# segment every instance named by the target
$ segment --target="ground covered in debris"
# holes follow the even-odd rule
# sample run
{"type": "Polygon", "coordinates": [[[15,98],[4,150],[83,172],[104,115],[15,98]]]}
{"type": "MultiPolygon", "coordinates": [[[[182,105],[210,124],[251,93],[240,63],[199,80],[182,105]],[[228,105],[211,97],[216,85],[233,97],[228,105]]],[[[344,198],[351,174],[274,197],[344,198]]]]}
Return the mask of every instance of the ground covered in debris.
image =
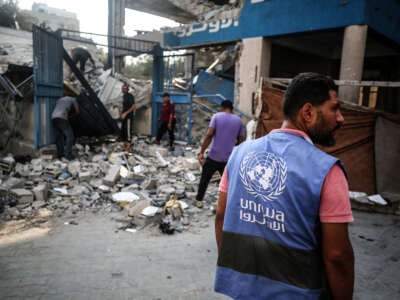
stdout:
{"type": "MultiPolygon", "coordinates": [[[[101,139],[87,138],[78,140],[73,152],[76,158],[70,161],[54,159],[55,148],[43,148],[36,158],[9,155],[1,160],[2,176],[0,186],[2,209],[0,216],[0,268],[0,293],[7,298],[76,299],[225,299],[212,291],[217,256],[213,228],[219,177],[215,176],[209,186],[205,199],[206,207],[201,210],[192,205],[196,192],[201,170],[195,155],[199,147],[177,141],[173,151],[168,151],[167,145],[154,145],[150,136],[136,136],[133,140],[132,154],[122,152],[123,145],[112,137],[101,139]]],[[[400,256],[399,215],[354,212],[355,222],[349,226],[356,257],[356,272],[355,299],[394,299],[400,296],[397,272],[400,256]]]]}
{"type": "MultiPolygon", "coordinates": [[[[113,140],[85,139],[75,145],[73,151],[76,158],[71,161],[54,159],[55,148],[41,149],[41,155],[36,158],[9,155],[0,161],[3,175],[0,179],[1,221],[27,220],[23,226],[36,225],[37,219],[42,220],[44,216],[73,216],[79,212],[85,211],[110,213],[118,212],[125,221],[121,228],[132,231],[141,229],[150,223],[159,225],[162,232],[171,234],[177,231],[181,232],[189,229],[199,210],[191,205],[195,197],[201,170],[195,154],[199,150],[178,141],[172,152],[164,145],[153,145],[150,137],[134,137],[132,152],[128,154],[122,151],[122,143],[113,140]]],[[[212,215],[215,209],[218,191],[218,177],[214,177],[209,186],[205,200],[206,206],[205,211],[212,215]]]]}

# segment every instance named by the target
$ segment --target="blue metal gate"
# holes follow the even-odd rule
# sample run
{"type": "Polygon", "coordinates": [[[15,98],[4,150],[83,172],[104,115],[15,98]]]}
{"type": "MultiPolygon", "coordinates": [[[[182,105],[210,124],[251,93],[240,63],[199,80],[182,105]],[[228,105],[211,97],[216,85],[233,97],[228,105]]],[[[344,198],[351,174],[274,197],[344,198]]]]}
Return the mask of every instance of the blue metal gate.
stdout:
{"type": "Polygon", "coordinates": [[[162,100],[161,96],[164,92],[168,92],[173,103],[174,101],[177,120],[175,132],[176,140],[186,141],[191,144],[192,114],[192,87],[194,63],[194,54],[172,55],[163,56],[162,51],[158,53],[154,53],[153,68],[153,88],[152,111],[152,135],[155,136],[157,131],[157,121],[161,112],[162,100]],[[178,77],[181,81],[177,82],[178,77]]]}
{"type": "Polygon", "coordinates": [[[63,68],[62,64],[63,54],[63,47],[62,38],[39,27],[33,25],[33,64],[35,88],[34,107],[34,140],[35,148],[37,149],[44,145],[50,144],[54,142],[54,136],[51,121],[51,114],[57,99],[63,95],[63,68]]]}

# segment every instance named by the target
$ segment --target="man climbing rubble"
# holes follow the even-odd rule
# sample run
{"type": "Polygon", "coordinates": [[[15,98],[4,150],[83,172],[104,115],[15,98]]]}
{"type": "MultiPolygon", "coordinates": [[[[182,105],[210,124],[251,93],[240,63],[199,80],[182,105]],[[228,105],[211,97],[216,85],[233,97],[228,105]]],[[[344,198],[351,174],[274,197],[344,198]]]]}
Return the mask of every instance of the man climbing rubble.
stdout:
{"type": "Polygon", "coordinates": [[[56,142],[57,152],[58,158],[64,157],[69,160],[73,159],[72,152],[72,148],[74,141],[74,134],[68,119],[72,116],[80,114],[79,106],[75,98],[68,94],[63,97],[58,99],[55,107],[52,113],[52,123],[55,130],[56,136],[56,142]]]}
{"type": "MultiPolygon", "coordinates": [[[[88,59],[91,63],[94,68],[96,67],[95,62],[92,57],[88,50],[82,47],[77,47],[72,49],[71,48],[71,52],[72,60],[75,65],[79,63],[79,69],[82,73],[82,75],[85,71],[85,66],[88,59]]],[[[72,70],[70,70],[68,77],[71,81],[72,79],[72,70]]]]}

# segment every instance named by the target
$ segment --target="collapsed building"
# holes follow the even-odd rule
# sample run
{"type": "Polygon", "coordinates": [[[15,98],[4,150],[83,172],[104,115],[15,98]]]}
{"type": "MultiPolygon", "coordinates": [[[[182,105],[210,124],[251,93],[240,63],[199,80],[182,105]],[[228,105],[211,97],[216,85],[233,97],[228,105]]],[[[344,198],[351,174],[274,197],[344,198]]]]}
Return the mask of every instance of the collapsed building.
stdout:
{"type": "MultiPolygon", "coordinates": [[[[397,1],[378,2],[365,0],[343,1],[321,1],[317,3],[290,1],[283,4],[278,1],[189,1],[175,0],[146,2],[142,1],[117,0],[109,2],[108,62],[111,70],[88,76],[74,88],[81,89],[81,104],[88,104],[88,111],[95,106],[96,113],[75,122],[76,135],[102,136],[112,133],[113,121],[119,114],[121,83],[127,83],[137,91],[136,131],[139,135],[136,161],[126,162],[120,155],[118,159],[108,150],[97,146],[90,155],[91,147],[75,150],[108,167],[84,165],[82,170],[69,173],[71,183],[63,182],[62,170],[67,167],[56,162],[59,172],[46,179],[52,179],[52,197],[61,197],[57,193],[76,194],[72,187],[78,182],[84,182],[89,194],[97,189],[117,160],[112,192],[116,193],[130,185],[132,191],[147,191],[137,197],[155,204],[160,190],[156,185],[147,190],[142,184],[143,178],[129,168],[141,169],[140,164],[148,166],[160,164],[159,169],[147,168],[153,176],[165,166],[170,154],[151,149],[147,142],[147,136],[155,133],[156,121],[163,91],[169,91],[177,105],[179,118],[178,139],[185,142],[177,151],[182,155],[191,157],[193,148],[201,137],[193,137],[194,133],[203,132],[213,107],[225,99],[232,99],[237,113],[256,126],[251,130],[257,138],[280,126],[282,119],[280,109],[285,86],[298,72],[311,71],[325,73],[337,80],[341,100],[345,102],[346,126],[339,131],[337,147],[329,151],[344,161],[348,170],[350,189],[365,194],[354,194],[361,208],[398,213],[400,186],[392,178],[397,178],[400,165],[398,152],[399,144],[394,137],[399,135],[400,39],[395,27],[400,17],[397,1]],[[133,38],[124,36],[125,9],[135,9],[167,17],[183,24],[177,28],[167,28],[160,32],[142,32],[133,38]],[[153,77],[151,82],[132,80],[121,75],[124,56],[146,53],[153,56],[153,77]],[[121,164],[130,171],[121,182],[121,164]],[[183,58],[183,69],[177,70],[177,59],[183,58]],[[83,121],[91,131],[85,133],[80,126],[83,121]],[[99,123],[107,123],[112,122],[97,133],[99,123]],[[144,162],[140,157],[148,157],[158,162],[144,162]],[[384,195],[383,199],[367,196],[377,193],[384,195]],[[86,168],[96,168],[88,177],[86,168]],[[55,190],[57,184],[65,187],[55,190]],[[176,54],[176,50],[184,51],[176,54]]],[[[52,82],[39,82],[44,86],[52,88],[38,100],[43,113],[38,124],[34,126],[34,104],[29,100],[30,117],[20,121],[21,131],[30,127],[28,139],[35,142],[36,147],[45,149],[52,140],[48,116],[55,98],[52,82]],[[21,125],[30,120],[30,126],[21,125]]],[[[74,30],[63,29],[60,34],[63,46],[66,50],[83,43],[93,55],[97,51],[94,43],[74,30]]],[[[178,190],[179,199],[190,199],[195,188],[189,184],[182,192],[182,186],[164,190],[162,197],[164,201],[178,190]]],[[[40,168],[33,160],[24,177],[30,178],[36,169],[43,170],[39,177],[43,179],[44,164],[48,158],[44,150],[40,168]]],[[[43,40],[60,45],[57,37],[37,28],[39,35],[36,40],[43,40]]],[[[183,168],[174,174],[176,182],[193,182],[193,175],[183,172],[183,168]]],[[[62,79],[63,71],[44,68],[44,76],[54,71],[62,79]]],[[[16,163],[10,157],[4,164],[5,168],[16,163]]],[[[66,56],[61,50],[58,55],[55,65],[66,56]]],[[[57,83],[58,93],[63,89],[60,79],[57,83]]],[[[158,182],[168,181],[167,177],[157,178],[158,182]]],[[[19,164],[17,174],[21,174],[23,168],[19,164]]],[[[10,126],[9,133],[17,131],[10,126]]],[[[31,60],[30,67],[36,68],[31,60]]],[[[17,147],[21,148],[21,140],[17,147]]]]}
{"type": "MultiPolygon", "coordinates": [[[[234,1],[182,1],[178,0],[145,2],[141,1],[120,0],[109,1],[111,34],[122,35],[126,8],[138,10],[172,18],[183,25],[176,28],[165,29],[159,41],[164,50],[182,49],[195,55],[195,61],[200,63],[195,70],[199,80],[194,89],[196,93],[216,102],[232,97],[236,110],[249,119],[256,119],[257,129],[252,130],[255,136],[261,136],[280,126],[282,115],[280,111],[283,89],[297,73],[313,71],[326,74],[334,78],[339,86],[339,97],[345,104],[347,123],[339,132],[338,145],[332,150],[324,149],[338,156],[345,162],[348,170],[350,188],[369,194],[382,193],[393,201],[399,201],[400,185],[392,178],[397,178],[400,164],[399,144],[394,137],[399,136],[400,64],[400,36],[396,27],[400,19],[400,7],[397,1],[382,2],[366,0],[340,1],[319,1],[315,3],[303,1],[266,1],[262,0],[234,1]],[[208,69],[203,72],[201,64],[205,51],[209,56],[208,69]],[[212,51],[219,47],[223,50],[218,58],[212,51]],[[221,58],[226,51],[232,54],[229,59],[221,58]],[[220,83],[227,79],[232,84],[228,87],[220,83]]],[[[114,68],[118,69],[121,55],[114,55],[114,68]]]]}

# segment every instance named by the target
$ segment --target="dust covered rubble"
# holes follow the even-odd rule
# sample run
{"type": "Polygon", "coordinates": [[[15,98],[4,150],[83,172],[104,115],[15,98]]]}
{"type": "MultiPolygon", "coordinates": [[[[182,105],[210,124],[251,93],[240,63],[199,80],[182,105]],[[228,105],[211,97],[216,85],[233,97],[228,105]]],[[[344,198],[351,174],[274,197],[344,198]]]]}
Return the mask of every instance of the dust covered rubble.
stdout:
{"type": "Polygon", "coordinates": [[[124,221],[120,228],[131,232],[149,225],[159,226],[161,232],[168,233],[186,230],[191,227],[198,227],[208,226],[206,221],[215,211],[218,189],[217,183],[219,178],[215,176],[210,183],[204,200],[209,209],[201,210],[191,205],[195,197],[201,170],[195,154],[199,150],[180,142],[171,153],[166,147],[152,144],[149,136],[134,137],[133,150],[129,155],[122,151],[122,143],[94,140],[85,144],[80,139],[73,149],[76,159],[71,161],[54,159],[52,155],[44,154],[23,163],[19,157],[14,158],[10,155],[2,159],[12,163],[12,171],[2,169],[0,180],[0,219],[4,221],[30,219],[46,210],[56,217],[72,217],[86,211],[108,214],[112,217],[124,221]]]}

